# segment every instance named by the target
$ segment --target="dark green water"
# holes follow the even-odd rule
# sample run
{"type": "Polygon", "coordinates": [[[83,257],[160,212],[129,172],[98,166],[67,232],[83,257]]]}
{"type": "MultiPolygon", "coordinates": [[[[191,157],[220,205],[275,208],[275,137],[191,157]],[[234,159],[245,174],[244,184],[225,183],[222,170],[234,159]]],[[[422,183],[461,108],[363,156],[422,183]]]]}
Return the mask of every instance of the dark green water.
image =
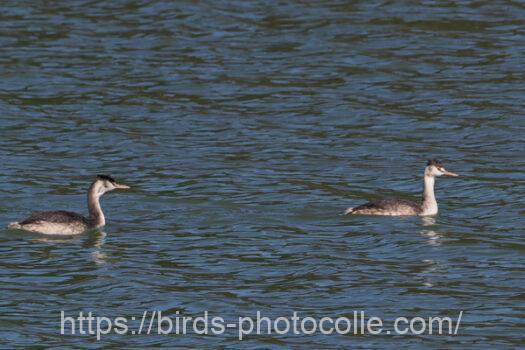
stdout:
{"type": "Polygon", "coordinates": [[[517,1],[361,1],[271,2],[257,1],[8,1],[0,4],[0,222],[2,227],[37,210],[64,209],[85,213],[85,192],[96,173],[109,173],[134,188],[128,193],[110,193],[102,200],[108,223],[104,232],[60,239],[19,232],[0,230],[0,341],[3,347],[78,348],[365,349],[518,348],[524,346],[525,303],[524,234],[525,157],[524,152],[525,5],[517,1]],[[238,341],[235,329],[218,336],[107,335],[103,337],[60,335],[60,310],[71,316],[89,310],[100,316],[141,316],[144,309],[198,316],[205,310],[228,319],[254,315],[258,309],[269,317],[290,316],[293,311],[315,318],[349,316],[356,309],[383,318],[389,326],[397,316],[463,316],[458,335],[260,335],[238,341]],[[462,177],[436,181],[440,213],[434,218],[340,217],[343,208],[387,195],[420,198],[422,172],[427,158],[437,157],[462,177]]]}

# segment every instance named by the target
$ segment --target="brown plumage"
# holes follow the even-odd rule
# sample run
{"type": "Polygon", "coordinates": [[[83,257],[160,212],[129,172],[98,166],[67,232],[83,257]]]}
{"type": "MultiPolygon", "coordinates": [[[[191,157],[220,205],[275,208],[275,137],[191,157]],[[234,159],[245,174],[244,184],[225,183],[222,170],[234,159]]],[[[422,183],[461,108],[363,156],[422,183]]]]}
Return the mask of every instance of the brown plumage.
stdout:
{"type": "Polygon", "coordinates": [[[55,223],[62,223],[81,222],[87,225],[91,224],[90,220],[79,214],[73,212],[65,211],[48,211],[46,212],[36,212],[32,213],[30,217],[21,222],[20,221],[20,225],[26,225],[44,221],[55,223]]]}
{"type": "Polygon", "coordinates": [[[345,214],[379,215],[419,215],[421,211],[421,205],[415,202],[407,200],[400,199],[396,199],[388,198],[389,199],[384,199],[370,202],[353,208],[348,208],[345,214]]]}

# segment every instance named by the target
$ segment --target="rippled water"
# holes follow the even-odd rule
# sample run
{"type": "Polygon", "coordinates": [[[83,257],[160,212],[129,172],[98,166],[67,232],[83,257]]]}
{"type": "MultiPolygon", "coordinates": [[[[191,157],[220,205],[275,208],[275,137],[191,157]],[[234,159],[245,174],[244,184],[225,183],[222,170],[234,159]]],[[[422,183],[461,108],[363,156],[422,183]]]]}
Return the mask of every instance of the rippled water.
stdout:
{"type": "Polygon", "coordinates": [[[109,173],[134,189],[105,196],[102,203],[109,223],[103,231],[72,238],[50,238],[22,232],[0,231],[0,339],[11,346],[71,347],[266,348],[516,348],[524,345],[525,273],[524,269],[524,92],[525,6],[520,2],[363,1],[273,2],[254,1],[174,2],[118,1],[3,2],[0,9],[0,161],[1,225],[26,217],[31,210],[66,209],[85,213],[85,190],[96,173],[109,173]],[[106,335],[97,343],[92,336],[60,336],[60,309],[71,315],[83,310],[103,316],[140,316],[145,309],[196,316],[205,311],[230,319],[262,312],[268,317],[289,316],[294,311],[314,317],[350,315],[356,309],[384,318],[386,324],[398,316],[464,316],[457,336],[375,335],[252,336],[239,343],[235,330],[219,336],[106,335]],[[434,218],[393,218],[339,216],[344,207],[384,196],[420,197],[422,170],[428,157],[437,157],[462,177],[436,181],[440,214],[434,218]]]}

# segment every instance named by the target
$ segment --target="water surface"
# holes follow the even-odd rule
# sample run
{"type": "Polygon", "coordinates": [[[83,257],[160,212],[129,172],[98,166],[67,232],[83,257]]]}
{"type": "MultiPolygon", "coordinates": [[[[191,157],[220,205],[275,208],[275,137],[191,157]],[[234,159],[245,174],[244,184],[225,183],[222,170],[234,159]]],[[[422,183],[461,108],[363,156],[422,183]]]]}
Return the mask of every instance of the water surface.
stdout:
{"type": "Polygon", "coordinates": [[[132,187],[131,192],[107,194],[102,203],[109,224],[103,231],[70,238],[49,238],[27,233],[0,231],[0,338],[3,344],[21,347],[135,347],[251,349],[466,348],[517,348],[524,345],[524,243],[524,92],[525,6],[516,1],[484,2],[471,1],[455,2],[326,1],[308,2],[218,1],[209,2],[81,1],[46,3],[15,1],[0,6],[0,194],[0,225],[26,217],[32,210],[65,209],[85,213],[85,192],[96,173],[108,173],[132,187]],[[220,336],[179,336],[109,335],[95,343],[94,338],[59,335],[60,310],[72,315],[84,310],[103,316],[140,316],[146,309],[197,316],[205,310],[223,317],[254,316],[258,309],[268,317],[290,316],[294,310],[311,317],[351,315],[354,309],[392,321],[397,316],[451,316],[464,312],[458,336],[374,335],[251,336],[239,343],[235,330],[220,336]],[[423,167],[429,157],[438,157],[461,178],[437,180],[439,215],[432,219],[353,217],[339,215],[345,207],[386,196],[420,198],[423,167]]]}

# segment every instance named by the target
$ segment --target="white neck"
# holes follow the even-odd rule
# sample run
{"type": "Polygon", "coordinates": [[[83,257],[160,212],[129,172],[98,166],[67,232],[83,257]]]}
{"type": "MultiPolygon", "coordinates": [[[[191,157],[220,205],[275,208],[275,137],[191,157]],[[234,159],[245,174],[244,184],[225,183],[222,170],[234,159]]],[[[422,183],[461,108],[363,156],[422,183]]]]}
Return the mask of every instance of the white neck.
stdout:
{"type": "Polygon", "coordinates": [[[90,186],[88,194],[88,203],[89,217],[91,222],[94,227],[100,227],[105,226],[105,218],[100,205],[99,198],[103,194],[99,193],[99,189],[96,182],[90,186]]]}
{"type": "Polygon", "coordinates": [[[422,210],[421,215],[435,215],[438,211],[438,207],[434,192],[435,176],[430,176],[424,175],[424,187],[422,205],[422,210]]]}

